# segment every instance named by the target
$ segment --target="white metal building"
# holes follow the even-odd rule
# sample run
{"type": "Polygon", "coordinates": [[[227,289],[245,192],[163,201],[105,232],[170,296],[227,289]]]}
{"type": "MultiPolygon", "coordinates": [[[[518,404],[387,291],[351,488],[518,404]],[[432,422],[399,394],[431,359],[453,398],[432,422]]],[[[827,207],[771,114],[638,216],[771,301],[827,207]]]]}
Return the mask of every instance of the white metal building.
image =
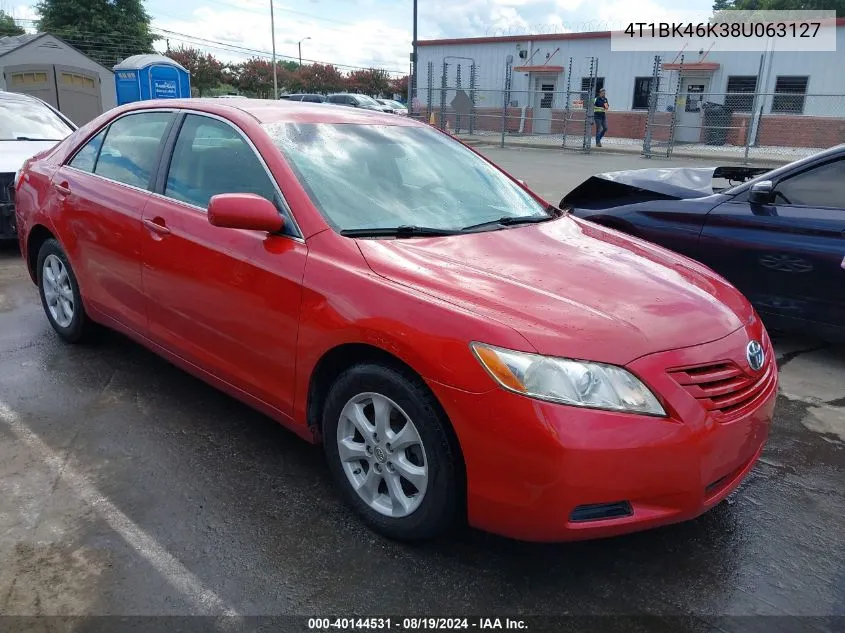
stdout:
{"type": "Polygon", "coordinates": [[[836,19],[836,52],[728,52],[685,51],[681,67],[679,54],[663,52],[611,52],[611,32],[600,32],[419,41],[417,92],[421,105],[440,106],[442,87],[455,91],[457,66],[462,66],[461,89],[470,89],[470,72],[474,64],[475,105],[481,116],[502,110],[507,58],[511,55],[513,68],[508,105],[518,111],[521,132],[540,134],[555,133],[556,113],[576,102],[583,107],[575,93],[583,93],[589,106],[590,76],[597,88],[605,87],[613,116],[611,126],[616,135],[641,139],[648,107],[656,55],[661,55],[659,92],[678,92],[676,140],[695,143],[702,114],[701,101],[729,104],[739,124],[744,116],[748,126],[759,126],[758,138],[777,137],[779,144],[805,145],[818,139],[809,139],[825,132],[845,143],[845,18],[836,19]],[[448,65],[446,80],[442,79],[444,60],[448,65]],[[752,109],[761,116],[751,118],[752,109]]]}
{"type": "Polygon", "coordinates": [[[0,90],[33,95],[49,103],[78,125],[86,123],[116,105],[114,73],[55,36],[43,33],[0,37],[0,90]]]}

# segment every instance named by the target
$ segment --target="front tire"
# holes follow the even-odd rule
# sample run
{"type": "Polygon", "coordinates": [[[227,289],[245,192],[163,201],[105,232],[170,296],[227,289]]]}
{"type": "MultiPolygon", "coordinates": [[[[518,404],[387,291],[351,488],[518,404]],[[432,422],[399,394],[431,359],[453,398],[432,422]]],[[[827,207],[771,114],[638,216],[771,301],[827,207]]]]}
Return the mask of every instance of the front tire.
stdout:
{"type": "Polygon", "coordinates": [[[370,528],[390,538],[406,541],[430,539],[457,525],[462,497],[459,456],[448,432],[448,422],[431,393],[420,379],[407,372],[376,364],[362,364],[350,368],[339,377],[331,388],[324,408],[323,441],[330,471],[345,500],[370,528]]]}
{"type": "Polygon", "coordinates": [[[45,241],[39,250],[37,264],[37,275],[39,292],[45,313],[52,327],[63,340],[70,343],[82,342],[90,332],[91,325],[83,306],[78,283],[67,256],[57,240],[51,238],[45,241]]]}

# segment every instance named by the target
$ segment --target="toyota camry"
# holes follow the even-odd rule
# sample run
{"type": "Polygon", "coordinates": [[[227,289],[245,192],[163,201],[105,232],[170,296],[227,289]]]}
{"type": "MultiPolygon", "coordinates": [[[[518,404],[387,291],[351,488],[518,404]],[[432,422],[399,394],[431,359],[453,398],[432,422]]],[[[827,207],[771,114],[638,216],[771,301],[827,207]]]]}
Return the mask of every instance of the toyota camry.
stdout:
{"type": "Polygon", "coordinates": [[[52,329],[68,343],[81,342],[98,326],[119,331],[184,369],[265,413],[309,442],[321,443],[338,492],[371,528],[396,539],[427,539],[462,524],[524,540],[555,541],[603,537],[684,521],[701,515],[734,491],[756,462],[770,430],[778,379],[770,340],[755,310],[735,288],[704,266],[660,247],[580,219],[544,201],[485,158],[448,135],[413,119],[339,106],[278,101],[193,99],[142,102],[113,109],[27,162],[17,180],[16,209],[20,246],[52,329]]]}

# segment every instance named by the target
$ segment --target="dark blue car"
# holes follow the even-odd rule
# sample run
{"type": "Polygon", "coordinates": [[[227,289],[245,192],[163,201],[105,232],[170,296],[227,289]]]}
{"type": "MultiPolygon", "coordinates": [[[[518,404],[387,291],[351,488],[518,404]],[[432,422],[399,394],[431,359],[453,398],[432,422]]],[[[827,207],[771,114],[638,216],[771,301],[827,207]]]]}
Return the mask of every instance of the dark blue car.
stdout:
{"type": "Polygon", "coordinates": [[[773,170],[743,167],[646,169],[606,173],[590,178],[562,198],[561,207],[571,207],[573,214],[658,244],[702,262],[730,281],[753,303],[770,329],[802,333],[832,341],[845,341],[845,144],[773,170]],[[730,185],[724,189],[714,185],[723,178],[730,185]]]}

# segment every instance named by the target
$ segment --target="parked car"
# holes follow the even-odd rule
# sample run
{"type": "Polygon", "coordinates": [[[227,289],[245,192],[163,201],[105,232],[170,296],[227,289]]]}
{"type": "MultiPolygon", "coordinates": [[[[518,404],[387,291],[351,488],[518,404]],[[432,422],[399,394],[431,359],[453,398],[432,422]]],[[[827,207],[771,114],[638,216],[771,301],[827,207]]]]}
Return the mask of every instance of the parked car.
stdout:
{"type": "Polygon", "coordinates": [[[408,116],[408,111],[407,106],[397,101],[388,99],[376,99],[376,101],[382,105],[392,109],[394,114],[398,114],[408,116]]]}
{"type": "Polygon", "coordinates": [[[326,96],[319,94],[312,94],[295,94],[283,95],[279,98],[286,100],[295,101],[300,101],[318,103],[322,103],[326,102],[326,96]]]}
{"type": "Polygon", "coordinates": [[[389,113],[393,113],[393,110],[381,104],[374,99],[366,95],[346,93],[329,94],[326,101],[329,103],[389,113]]]}
{"type": "Polygon", "coordinates": [[[14,199],[14,186],[16,175],[26,159],[41,152],[48,150],[76,129],[76,125],[41,99],[29,95],[0,91],[0,241],[13,241],[17,240],[14,199]]]}
{"type": "Polygon", "coordinates": [[[51,153],[27,162],[18,185],[17,215],[22,252],[52,328],[67,342],[81,342],[96,324],[120,331],[174,363],[272,417],[310,442],[322,442],[330,471],[344,500],[374,529],[395,539],[429,538],[462,523],[519,539],[550,541],[609,536],[691,519],[713,507],[736,489],[760,456],[772,418],[778,380],[772,344],[751,305],[735,288],[694,261],[559,211],[457,139],[409,118],[359,110],[246,100],[162,100],[125,105],[110,111],[65,140],[51,153]]]}
{"type": "Polygon", "coordinates": [[[770,329],[806,333],[832,341],[845,341],[845,145],[840,145],[773,170],[744,167],[646,169],[603,174],[590,178],[565,196],[560,204],[572,206],[575,215],[654,242],[706,264],[741,290],[753,303],[770,329]],[[738,183],[725,189],[713,185],[724,178],[738,183]]]}

